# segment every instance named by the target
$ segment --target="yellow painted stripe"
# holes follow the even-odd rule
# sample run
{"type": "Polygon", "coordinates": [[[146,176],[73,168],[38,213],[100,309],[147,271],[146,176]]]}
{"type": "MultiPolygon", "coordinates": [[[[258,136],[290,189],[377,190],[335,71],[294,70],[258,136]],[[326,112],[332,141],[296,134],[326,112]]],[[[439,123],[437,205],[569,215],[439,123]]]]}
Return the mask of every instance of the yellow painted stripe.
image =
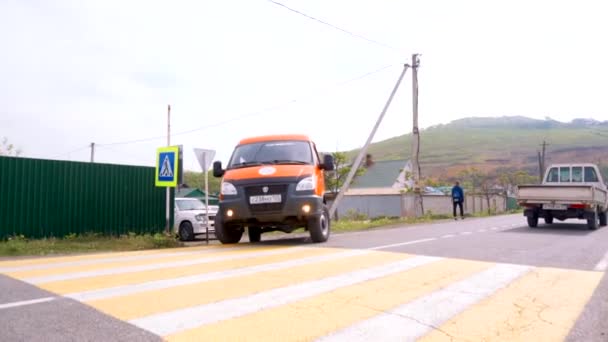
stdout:
{"type": "MultiPolygon", "coordinates": [[[[266,256],[257,256],[253,255],[249,258],[221,261],[195,265],[135,272],[74,279],[51,282],[37,285],[42,288],[60,294],[64,294],[101,289],[106,288],[125,285],[136,284],[150,281],[174,278],[217,271],[251,266],[285,260],[301,258],[308,256],[337,253],[340,250],[320,248],[312,248],[308,249],[283,254],[266,256]]],[[[259,252],[272,249],[252,249],[252,250],[233,252],[227,252],[221,255],[240,255],[255,252],[259,252]]],[[[204,257],[218,256],[216,254],[209,254],[204,257]]]]}
{"type": "Polygon", "coordinates": [[[400,305],[492,266],[493,264],[452,259],[439,261],[404,272],[351,286],[287,305],[226,321],[189,330],[165,337],[170,341],[241,341],[245,339],[253,341],[310,341],[400,305]]]}
{"type": "Polygon", "coordinates": [[[177,252],[184,252],[207,249],[216,249],[220,250],[224,248],[231,248],[227,245],[211,245],[207,246],[185,247],[137,251],[119,252],[96,253],[88,254],[79,254],[67,256],[29,257],[24,259],[14,260],[0,261],[0,268],[9,267],[13,267],[31,265],[50,264],[64,262],[103,259],[103,258],[124,257],[164,253],[177,252]]]}
{"type": "Polygon", "coordinates": [[[106,262],[101,262],[97,264],[90,264],[74,266],[55,267],[47,269],[9,272],[4,273],[14,278],[22,279],[45,276],[56,275],[89,271],[104,270],[120,267],[151,265],[162,263],[180,261],[186,260],[203,259],[216,256],[234,255],[283,248],[285,247],[268,247],[264,248],[254,248],[242,250],[229,250],[223,251],[219,249],[210,250],[210,253],[203,253],[199,255],[191,255],[161,256],[155,258],[140,260],[133,260],[106,262]]]}
{"type": "Polygon", "coordinates": [[[456,316],[425,337],[421,341],[441,341],[450,340],[449,336],[453,337],[452,341],[561,341],[566,337],[600,281],[603,273],[542,268],[532,271],[471,308],[456,316]]]}
{"type": "Polygon", "coordinates": [[[170,311],[253,294],[262,291],[326,277],[399,260],[407,259],[412,256],[402,254],[378,252],[371,254],[356,256],[306,265],[293,267],[287,270],[270,271],[244,276],[190,285],[180,286],[169,289],[146,292],[128,296],[88,302],[92,306],[104,312],[121,319],[129,320],[163,312],[170,311]]]}

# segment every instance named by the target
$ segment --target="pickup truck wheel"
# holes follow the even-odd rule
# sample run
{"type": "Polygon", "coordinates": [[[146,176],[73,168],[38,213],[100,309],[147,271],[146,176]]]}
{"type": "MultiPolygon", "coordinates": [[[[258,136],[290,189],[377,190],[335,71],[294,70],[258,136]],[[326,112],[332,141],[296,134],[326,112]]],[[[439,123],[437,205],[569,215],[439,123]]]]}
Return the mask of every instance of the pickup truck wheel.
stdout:
{"type": "Polygon", "coordinates": [[[544,218],[545,223],[548,224],[553,224],[553,218],[552,216],[548,216],[544,218]]]}
{"type": "Polygon", "coordinates": [[[249,241],[252,243],[256,243],[261,241],[261,237],[262,231],[260,227],[249,227],[248,230],[249,241]]]}
{"type": "Polygon", "coordinates": [[[598,228],[599,224],[599,216],[597,210],[595,210],[592,215],[592,216],[587,218],[587,225],[588,229],[592,230],[596,230],[598,228]]]}
{"type": "Polygon", "coordinates": [[[194,234],[192,225],[190,222],[186,221],[187,222],[182,222],[179,227],[179,239],[182,241],[193,241],[194,239],[194,234]]]}
{"type": "Polygon", "coordinates": [[[308,228],[312,241],[316,243],[325,242],[327,241],[330,235],[330,222],[329,213],[326,207],[319,216],[314,216],[309,219],[308,224],[308,228]]]}
{"type": "Polygon", "coordinates": [[[215,226],[215,234],[218,240],[223,244],[234,244],[239,242],[242,238],[243,230],[224,224],[222,216],[218,214],[215,218],[214,224],[215,226]]]}
{"type": "Polygon", "coordinates": [[[602,227],[608,225],[607,219],[608,213],[608,212],[605,211],[599,214],[599,225],[602,227]]]}
{"type": "Polygon", "coordinates": [[[527,216],[527,221],[528,225],[530,228],[534,228],[538,226],[538,216],[534,215],[535,216],[527,216]]]}

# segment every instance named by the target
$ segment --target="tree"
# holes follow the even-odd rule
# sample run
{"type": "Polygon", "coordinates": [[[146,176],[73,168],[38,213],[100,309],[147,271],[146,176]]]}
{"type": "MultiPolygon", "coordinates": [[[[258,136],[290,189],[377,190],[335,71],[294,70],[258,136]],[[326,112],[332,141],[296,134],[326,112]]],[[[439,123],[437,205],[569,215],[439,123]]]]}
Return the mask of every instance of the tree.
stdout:
{"type": "MultiPolygon", "coordinates": [[[[460,171],[459,176],[464,180],[462,184],[466,187],[470,187],[472,191],[470,192],[474,195],[477,194],[481,195],[485,198],[487,205],[488,210],[488,214],[491,214],[491,207],[490,202],[491,196],[495,193],[494,188],[494,183],[491,175],[478,169],[474,167],[460,171]]],[[[475,210],[474,206],[475,201],[473,201],[473,211],[475,210]]]]}
{"type": "Polygon", "coordinates": [[[4,137],[1,144],[0,145],[0,156],[20,156],[22,152],[19,148],[17,148],[12,144],[9,143],[8,138],[4,137]]]}
{"type": "MultiPolygon", "coordinates": [[[[199,189],[204,191],[205,187],[204,172],[184,171],[184,183],[190,187],[199,189]]],[[[212,175],[212,171],[208,171],[209,173],[208,177],[209,193],[211,194],[219,192],[220,188],[220,178],[216,178],[212,175]]]]}
{"type": "MultiPolygon", "coordinates": [[[[325,180],[326,188],[334,194],[339,192],[343,185],[348,175],[351,170],[351,165],[347,164],[347,160],[346,153],[342,152],[333,152],[332,155],[334,159],[335,169],[334,171],[325,173],[325,180]]],[[[355,174],[355,177],[361,175],[365,172],[365,168],[359,167],[355,174]]]]}

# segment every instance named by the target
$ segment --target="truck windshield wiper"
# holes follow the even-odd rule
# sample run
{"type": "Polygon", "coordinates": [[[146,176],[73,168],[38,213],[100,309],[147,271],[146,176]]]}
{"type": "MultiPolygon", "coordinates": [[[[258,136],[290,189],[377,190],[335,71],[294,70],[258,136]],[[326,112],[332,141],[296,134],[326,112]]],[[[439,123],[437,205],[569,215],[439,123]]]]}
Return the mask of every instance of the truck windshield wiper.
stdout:
{"type": "Polygon", "coordinates": [[[233,164],[230,168],[232,169],[239,168],[249,167],[253,166],[257,166],[264,165],[260,162],[254,161],[250,162],[245,162],[233,164]]]}
{"type": "Polygon", "coordinates": [[[305,165],[309,164],[308,162],[297,160],[290,160],[287,159],[283,160],[273,160],[272,163],[275,164],[290,164],[305,165]]]}

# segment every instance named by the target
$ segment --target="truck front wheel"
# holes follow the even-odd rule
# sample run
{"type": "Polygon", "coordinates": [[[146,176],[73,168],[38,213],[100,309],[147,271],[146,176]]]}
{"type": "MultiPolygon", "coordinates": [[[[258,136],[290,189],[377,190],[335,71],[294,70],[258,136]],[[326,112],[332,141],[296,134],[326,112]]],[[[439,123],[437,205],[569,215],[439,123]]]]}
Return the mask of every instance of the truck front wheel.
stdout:
{"type": "Polygon", "coordinates": [[[249,227],[248,230],[249,241],[252,243],[256,243],[261,241],[262,229],[259,227],[249,227]]]}
{"type": "Polygon", "coordinates": [[[602,227],[608,225],[607,219],[608,213],[607,211],[605,211],[599,214],[599,225],[602,227]]]}
{"type": "Polygon", "coordinates": [[[538,226],[538,220],[539,220],[537,215],[530,215],[532,216],[527,216],[527,221],[528,225],[530,228],[534,228],[538,226]]]}
{"type": "Polygon", "coordinates": [[[588,229],[592,230],[596,230],[598,228],[599,224],[599,217],[597,209],[587,217],[587,225],[588,229]]]}
{"type": "Polygon", "coordinates": [[[310,217],[308,223],[308,228],[312,241],[316,243],[325,242],[327,241],[330,235],[330,222],[329,213],[327,208],[323,208],[322,213],[317,216],[310,217]]]}
{"type": "Polygon", "coordinates": [[[225,224],[223,220],[222,215],[218,214],[215,218],[215,234],[218,240],[223,244],[233,244],[238,243],[241,239],[244,230],[234,227],[225,224]]]}

